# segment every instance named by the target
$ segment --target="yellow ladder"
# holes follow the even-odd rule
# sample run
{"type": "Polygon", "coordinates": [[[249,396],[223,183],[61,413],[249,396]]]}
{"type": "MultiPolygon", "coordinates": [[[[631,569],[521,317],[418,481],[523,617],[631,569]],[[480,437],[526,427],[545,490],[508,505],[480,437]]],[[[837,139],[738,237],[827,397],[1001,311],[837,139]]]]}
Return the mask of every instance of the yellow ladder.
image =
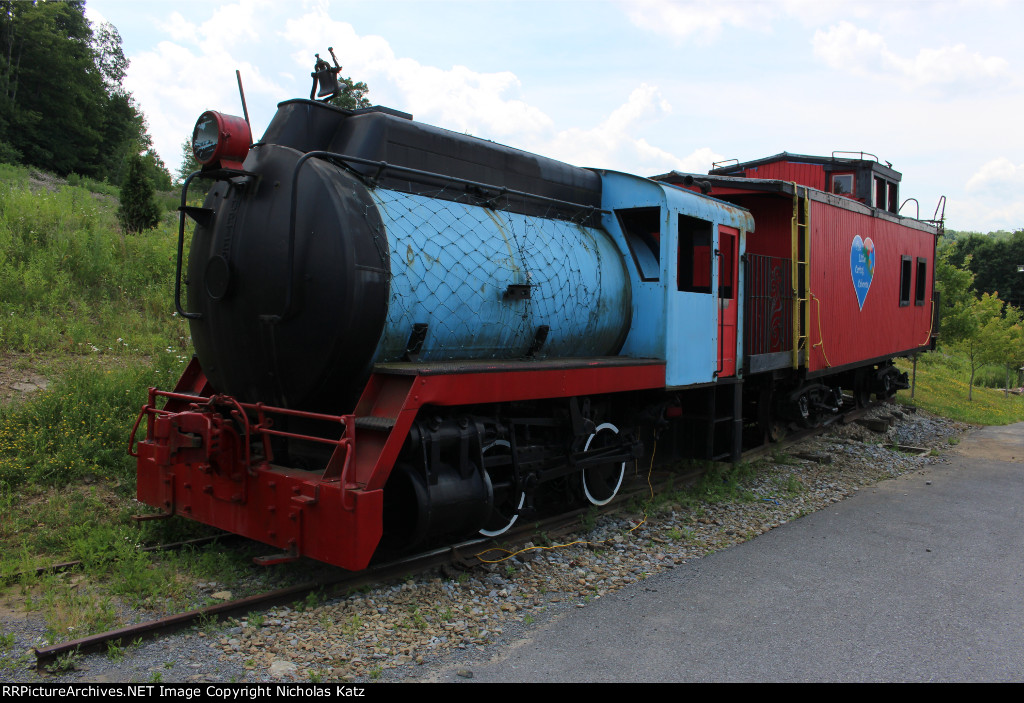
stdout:
{"type": "Polygon", "coordinates": [[[809,279],[810,244],[810,199],[807,187],[803,189],[804,195],[801,199],[799,186],[793,181],[794,192],[791,231],[793,314],[792,368],[799,369],[801,352],[807,349],[810,324],[809,279]]]}

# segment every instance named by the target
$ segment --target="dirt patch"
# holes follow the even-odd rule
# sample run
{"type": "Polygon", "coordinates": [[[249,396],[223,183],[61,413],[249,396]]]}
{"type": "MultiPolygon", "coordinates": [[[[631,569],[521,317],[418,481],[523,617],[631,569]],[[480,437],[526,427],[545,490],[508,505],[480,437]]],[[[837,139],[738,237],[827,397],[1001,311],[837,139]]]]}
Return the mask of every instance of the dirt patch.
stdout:
{"type": "Polygon", "coordinates": [[[24,398],[47,388],[50,383],[50,379],[43,375],[40,362],[29,355],[6,354],[0,357],[0,405],[4,405],[17,399],[24,398]]]}
{"type": "Polygon", "coordinates": [[[34,191],[41,189],[45,189],[51,192],[56,191],[61,185],[67,185],[67,181],[55,175],[38,171],[32,171],[29,175],[29,186],[34,191]]]}
{"type": "Polygon", "coordinates": [[[957,448],[957,453],[964,456],[1009,462],[1024,463],[1024,423],[1017,423],[1006,426],[994,426],[984,427],[966,437],[957,448]]]}

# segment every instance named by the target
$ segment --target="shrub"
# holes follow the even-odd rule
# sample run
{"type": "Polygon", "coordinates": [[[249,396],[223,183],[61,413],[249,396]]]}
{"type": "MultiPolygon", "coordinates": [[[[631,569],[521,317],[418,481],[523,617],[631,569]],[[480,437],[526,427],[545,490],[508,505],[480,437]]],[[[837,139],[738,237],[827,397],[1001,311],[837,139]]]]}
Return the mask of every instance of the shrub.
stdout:
{"type": "Polygon", "coordinates": [[[160,218],[160,210],[154,199],[154,189],[144,172],[144,166],[142,158],[137,155],[133,155],[129,158],[128,166],[121,188],[120,206],[118,210],[118,216],[125,231],[131,233],[138,232],[156,227],[160,218]]]}

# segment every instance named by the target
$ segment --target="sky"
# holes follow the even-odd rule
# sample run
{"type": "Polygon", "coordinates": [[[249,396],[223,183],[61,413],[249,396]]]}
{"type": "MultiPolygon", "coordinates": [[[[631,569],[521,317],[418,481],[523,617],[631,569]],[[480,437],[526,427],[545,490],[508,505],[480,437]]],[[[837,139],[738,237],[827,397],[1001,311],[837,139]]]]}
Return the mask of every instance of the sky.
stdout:
{"type": "Polygon", "coordinates": [[[235,70],[240,71],[254,136],[261,135],[282,100],[308,97],[315,52],[328,59],[333,46],[345,76],[368,83],[371,102],[412,113],[417,120],[587,167],[613,169],[648,176],[675,170],[704,173],[718,160],[753,160],[781,152],[828,156],[834,151],[870,152],[903,174],[900,199],[912,198],[901,214],[931,218],[944,195],[947,228],[982,232],[1024,228],[1024,46],[1024,4],[1013,0],[572,0],[289,0],[87,0],[86,12],[92,23],[110,22],[119,30],[130,65],[124,84],[144,112],[156,149],[173,172],[181,162],[181,146],[205,109],[242,115],[235,70]]]}

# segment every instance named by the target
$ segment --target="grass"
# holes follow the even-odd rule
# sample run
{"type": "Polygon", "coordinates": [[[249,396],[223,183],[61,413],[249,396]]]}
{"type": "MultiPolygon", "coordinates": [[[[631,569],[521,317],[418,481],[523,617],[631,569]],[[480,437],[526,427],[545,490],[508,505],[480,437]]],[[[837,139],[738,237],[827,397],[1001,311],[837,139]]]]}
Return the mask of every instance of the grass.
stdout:
{"type": "Polygon", "coordinates": [[[146,399],[146,388],[151,385],[170,386],[181,372],[182,361],[176,354],[164,352],[150,358],[148,365],[130,364],[114,367],[90,359],[70,364],[55,372],[58,378],[46,390],[25,401],[0,407],[0,502],[12,487],[28,484],[39,486],[57,486],[79,481],[102,481],[127,491],[134,487],[134,463],[126,453],[128,432],[139,409],[146,399]]]}
{"type": "MultiPolygon", "coordinates": [[[[1024,397],[1011,394],[1007,395],[1001,390],[975,386],[972,393],[973,400],[967,401],[968,391],[969,369],[964,369],[964,362],[956,356],[939,353],[921,355],[918,361],[915,394],[911,399],[909,391],[901,391],[897,396],[898,402],[919,407],[934,414],[974,424],[987,425],[1003,425],[1024,421],[1024,397]]],[[[897,365],[904,371],[911,371],[911,363],[907,360],[900,360],[897,365]]]]}
{"type": "Polygon", "coordinates": [[[742,462],[734,465],[714,465],[705,472],[695,486],[691,494],[695,497],[710,503],[733,501],[740,501],[749,502],[758,499],[744,484],[757,473],[756,465],[746,462],[742,462]]]}
{"type": "MultiPolygon", "coordinates": [[[[187,323],[174,314],[172,298],[177,231],[173,217],[167,216],[157,229],[137,235],[124,235],[116,224],[117,188],[82,178],[37,178],[27,169],[0,164],[0,373],[8,383],[22,372],[47,378],[47,389],[0,402],[0,579],[26,609],[43,618],[52,643],[120,626],[124,606],[159,612],[187,610],[202,604],[196,582],[231,583],[236,596],[288,582],[295,576],[286,569],[276,572],[253,566],[249,559],[260,547],[187,549],[175,552],[141,553],[138,545],[175,541],[218,532],[180,518],[136,523],[130,517],[142,507],[135,500],[135,462],[127,453],[129,432],[150,386],[173,387],[192,351],[187,323]],[[79,559],[83,567],[72,573],[37,576],[34,568],[79,559]]],[[[0,667],[15,661],[4,651],[0,667]]],[[[113,648],[107,655],[116,660],[124,652],[113,648]]]]}
{"type": "Polygon", "coordinates": [[[149,354],[168,348],[182,350],[188,349],[188,328],[170,309],[168,292],[172,290],[177,231],[170,217],[155,230],[132,236],[122,235],[116,222],[116,204],[97,199],[87,188],[66,185],[55,191],[34,191],[27,185],[0,181],[0,347],[8,351],[35,354],[49,352],[79,356],[149,354]]]}

